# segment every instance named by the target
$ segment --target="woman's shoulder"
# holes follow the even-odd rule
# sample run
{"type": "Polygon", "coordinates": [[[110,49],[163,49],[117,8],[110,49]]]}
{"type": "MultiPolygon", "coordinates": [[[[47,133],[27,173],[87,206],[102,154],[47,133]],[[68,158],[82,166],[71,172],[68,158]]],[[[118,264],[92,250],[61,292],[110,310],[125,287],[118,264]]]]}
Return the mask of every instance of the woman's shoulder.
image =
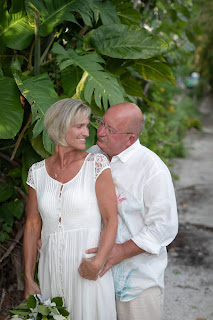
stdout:
{"type": "Polygon", "coordinates": [[[45,160],[41,160],[41,161],[34,163],[30,168],[31,171],[36,171],[41,168],[45,166],[45,160]]]}
{"type": "Polygon", "coordinates": [[[105,163],[109,164],[109,160],[108,160],[107,156],[101,153],[95,153],[97,154],[92,153],[91,152],[88,156],[87,160],[90,161],[97,163],[105,163]]]}

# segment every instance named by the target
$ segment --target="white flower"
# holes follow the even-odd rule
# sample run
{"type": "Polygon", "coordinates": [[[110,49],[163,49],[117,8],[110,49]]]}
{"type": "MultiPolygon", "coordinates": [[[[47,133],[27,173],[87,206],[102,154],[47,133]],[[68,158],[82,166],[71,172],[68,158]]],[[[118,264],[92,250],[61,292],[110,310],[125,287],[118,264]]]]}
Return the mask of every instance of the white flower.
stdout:
{"type": "Polygon", "coordinates": [[[12,315],[12,319],[17,320],[22,320],[22,318],[18,318],[20,317],[18,315],[14,315],[13,317],[12,315]]]}
{"type": "Polygon", "coordinates": [[[50,298],[42,303],[46,306],[52,306],[52,307],[56,306],[56,303],[55,302],[51,302],[50,298]]]}

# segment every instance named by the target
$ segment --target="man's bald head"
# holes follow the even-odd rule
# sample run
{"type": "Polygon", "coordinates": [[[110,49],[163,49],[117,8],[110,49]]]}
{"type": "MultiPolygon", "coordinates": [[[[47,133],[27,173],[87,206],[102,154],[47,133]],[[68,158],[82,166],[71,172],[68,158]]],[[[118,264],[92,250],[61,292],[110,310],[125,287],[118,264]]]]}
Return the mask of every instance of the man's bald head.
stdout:
{"type": "Polygon", "coordinates": [[[112,115],[115,120],[116,121],[120,120],[123,124],[123,128],[125,132],[131,132],[135,134],[135,135],[137,139],[140,135],[143,129],[144,123],[144,118],[142,112],[138,106],[136,104],[128,102],[124,102],[112,106],[108,109],[107,113],[112,115]]]}

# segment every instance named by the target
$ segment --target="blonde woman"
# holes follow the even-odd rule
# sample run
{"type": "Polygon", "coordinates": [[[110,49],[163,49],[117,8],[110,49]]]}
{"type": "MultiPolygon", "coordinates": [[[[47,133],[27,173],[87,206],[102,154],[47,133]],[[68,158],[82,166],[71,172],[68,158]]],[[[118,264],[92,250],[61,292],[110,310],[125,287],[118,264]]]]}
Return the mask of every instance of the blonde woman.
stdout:
{"type": "Polygon", "coordinates": [[[110,271],[100,278],[99,273],[103,267],[110,253],[116,238],[117,226],[117,212],[116,197],[109,164],[107,158],[101,154],[96,155],[84,152],[86,139],[89,135],[88,127],[90,114],[90,108],[77,99],[64,99],[55,103],[48,110],[45,116],[44,124],[50,138],[56,145],[54,154],[47,159],[34,164],[29,171],[27,182],[29,186],[27,219],[24,236],[25,284],[25,300],[32,294],[41,293],[44,299],[51,298],[57,296],[62,296],[70,314],[71,320],[111,320],[116,319],[114,288],[112,276],[110,271]],[[33,280],[37,253],[37,243],[40,236],[42,241],[39,264],[39,288],[33,280]],[[85,256],[85,250],[98,246],[98,253],[94,256],[85,256]],[[103,225],[101,230],[101,221],[103,225]]]}

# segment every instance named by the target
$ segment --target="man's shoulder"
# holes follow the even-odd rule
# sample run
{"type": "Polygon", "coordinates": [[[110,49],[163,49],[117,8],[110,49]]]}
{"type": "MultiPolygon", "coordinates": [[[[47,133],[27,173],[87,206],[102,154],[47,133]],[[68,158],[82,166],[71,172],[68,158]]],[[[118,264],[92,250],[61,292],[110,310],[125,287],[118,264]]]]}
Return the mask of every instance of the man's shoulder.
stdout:
{"type": "Polygon", "coordinates": [[[88,153],[92,153],[95,154],[100,153],[104,154],[102,150],[97,146],[99,145],[94,145],[87,150],[88,153]]]}
{"type": "Polygon", "coordinates": [[[139,157],[140,157],[143,163],[147,165],[147,167],[154,169],[158,171],[159,170],[165,170],[167,171],[168,169],[166,165],[160,157],[154,152],[150,149],[142,145],[140,145],[140,147],[138,151],[140,155],[139,157]]]}

